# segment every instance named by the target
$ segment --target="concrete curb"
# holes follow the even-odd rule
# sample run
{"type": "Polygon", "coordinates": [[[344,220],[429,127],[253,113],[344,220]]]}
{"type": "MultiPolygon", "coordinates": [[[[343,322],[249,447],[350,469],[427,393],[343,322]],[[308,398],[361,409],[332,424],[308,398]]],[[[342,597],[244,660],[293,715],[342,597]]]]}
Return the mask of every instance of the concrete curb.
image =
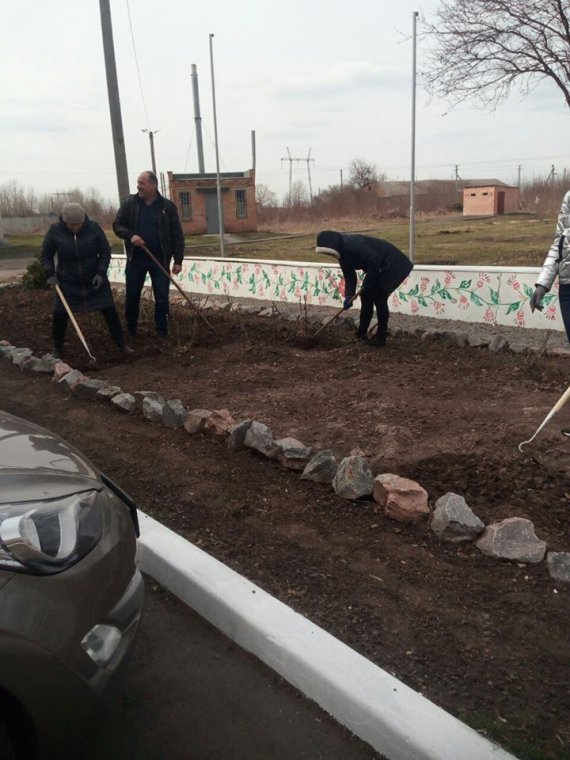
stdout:
{"type": "Polygon", "coordinates": [[[138,551],[138,561],[140,568],[181,599],[203,617],[246,650],[251,652],[362,739],[391,760],[499,760],[517,760],[509,754],[293,610],[149,516],[139,512],[141,532],[138,551]]]}

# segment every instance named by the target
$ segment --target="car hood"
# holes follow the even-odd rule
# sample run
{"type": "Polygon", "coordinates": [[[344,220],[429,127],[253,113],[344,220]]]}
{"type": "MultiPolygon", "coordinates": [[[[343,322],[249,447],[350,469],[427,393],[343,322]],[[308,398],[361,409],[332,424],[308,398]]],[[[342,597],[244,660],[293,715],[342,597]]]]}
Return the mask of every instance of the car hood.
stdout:
{"type": "Polygon", "coordinates": [[[95,488],[100,489],[102,485],[97,472],[91,463],[73,447],[61,438],[38,426],[0,410],[0,503],[56,498],[76,492],[95,488]]]}

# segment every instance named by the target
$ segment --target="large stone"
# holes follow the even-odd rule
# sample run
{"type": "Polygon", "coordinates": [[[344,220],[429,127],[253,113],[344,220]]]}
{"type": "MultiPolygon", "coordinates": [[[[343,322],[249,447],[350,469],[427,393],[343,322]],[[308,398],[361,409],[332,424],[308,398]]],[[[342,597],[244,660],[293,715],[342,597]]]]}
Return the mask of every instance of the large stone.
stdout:
{"type": "Polygon", "coordinates": [[[16,350],[16,346],[8,343],[4,343],[0,345],[0,356],[11,360],[11,355],[14,350],[16,350]]]}
{"type": "Polygon", "coordinates": [[[331,484],[338,471],[338,464],[336,459],[330,449],[326,449],[316,454],[309,460],[302,473],[301,478],[315,482],[326,484],[331,484]]]}
{"type": "Polygon", "coordinates": [[[570,553],[560,552],[549,552],[547,556],[547,565],[550,576],[557,581],[570,582],[570,553]]]}
{"type": "Polygon", "coordinates": [[[243,420],[231,426],[228,430],[228,438],[227,445],[230,450],[235,451],[241,451],[244,447],[245,437],[252,423],[252,420],[243,420]]]}
{"type": "Polygon", "coordinates": [[[72,388],[79,382],[86,377],[78,370],[71,370],[64,375],[59,381],[59,384],[62,384],[72,388]]]}
{"type": "Polygon", "coordinates": [[[27,348],[16,348],[11,352],[10,357],[13,364],[20,366],[27,358],[32,356],[33,353],[31,349],[27,348]]]}
{"type": "Polygon", "coordinates": [[[338,495],[344,498],[352,500],[356,500],[365,496],[369,496],[373,492],[374,477],[370,466],[366,460],[358,456],[349,456],[341,460],[336,474],[332,482],[333,488],[338,495]]]}
{"type": "Polygon", "coordinates": [[[522,563],[537,564],[543,561],[547,547],[546,542],[539,540],[535,533],[533,524],[529,519],[513,517],[487,526],[481,537],[477,540],[476,545],[481,552],[492,557],[522,563]]]}
{"type": "Polygon", "coordinates": [[[468,339],[468,345],[471,347],[488,347],[490,343],[490,340],[479,335],[470,335],[468,339]]]}
{"type": "Polygon", "coordinates": [[[133,413],[136,409],[136,400],[132,394],[126,393],[119,393],[111,399],[111,403],[115,406],[120,410],[129,413],[133,413]]]}
{"type": "Polygon", "coordinates": [[[31,370],[38,373],[51,374],[52,375],[55,363],[53,359],[51,361],[44,356],[36,361],[33,365],[29,366],[31,370]]]}
{"type": "Polygon", "coordinates": [[[244,446],[255,450],[267,457],[273,457],[276,452],[276,444],[272,432],[269,427],[262,423],[256,421],[252,421],[250,426],[246,433],[244,440],[244,446]]]}
{"type": "Polygon", "coordinates": [[[184,423],[184,427],[189,434],[195,434],[204,430],[206,420],[211,415],[211,411],[206,409],[194,409],[189,411],[184,423]]]}
{"type": "Polygon", "coordinates": [[[115,397],[123,392],[119,386],[105,386],[98,391],[96,395],[96,400],[106,401],[110,401],[115,397]]]}
{"type": "Polygon", "coordinates": [[[163,406],[162,411],[162,421],[165,426],[172,429],[183,428],[188,412],[180,399],[167,400],[163,406]]]}
{"type": "Polygon", "coordinates": [[[142,413],[145,418],[152,422],[158,423],[162,421],[163,417],[163,411],[164,403],[162,403],[158,400],[150,397],[144,397],[142,403],[142,413]]]}
{"type": "Polygon", "coordinates": [[[407,523],[416,523],[429,516],[428,495],[425,489],[416,482],[391,473],[385,473],[377,476],[374,480],[373,497],[384,509],[386,516],[397,521],[407,523]]]}
{"type": "Polygon", "coordinates": [[[106,385],[105,381],[98,379],[83,378],[75,384],[73,389],[77,394],[90,397],[96,397],[97,393],[105,387],[106,385]]]}
{"type": "Polygon", "coordinates": [[[489,345],[489,351],[495,353],[500,353],[508,351],[510,346],[509,342],[504,336],[500,335],[496,335],[491,341],[489,345]]]}
{"type": "Polygon", "coordinates": [[[280,464],[287,468],[297,470],[304,470],[305,467],[312,454],[312,449],[296,439],[292,437],[286,437],[276,441],[276,449],[275,457],[280,464]]]}
{"type": "Polygon", "coordinates": [[[145,399],[151,399],[158,402],[163,405],[166,401],[165,397],[159,393],[154,391],[135,391],[133,394],[137,402],[137,406],[142,409],[143,405],[145,399]]]}
{"type": "Polygon", "coordinates": [[[227,431],[235,422],[229,410],[225,409],[218,409],[212,411],[210,415],[205,419],[204,426],[205,431],[221,436],[226,434],[227,431]]]}
{"type": "Polygon", "coordinates": [[[462,543],[472,541],[484,530],[485,525],[474,513],[466,503],[464,497],[454,493],[449,492],[436,501],[434,512],[430,527],[440,540],[453,543],[462,543]]]}
{"type": "Polygon", "coordinates": [[[54,367],[53,382],[58,382],[67,374],[73,370],[69,365],[62,361],[57,360],[54,367]]]}

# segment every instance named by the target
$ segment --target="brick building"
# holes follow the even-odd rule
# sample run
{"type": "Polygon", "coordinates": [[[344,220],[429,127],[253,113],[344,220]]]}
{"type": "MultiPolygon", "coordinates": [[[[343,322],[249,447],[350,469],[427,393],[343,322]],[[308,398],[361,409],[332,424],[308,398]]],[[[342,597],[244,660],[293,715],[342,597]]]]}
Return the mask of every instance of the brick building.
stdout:
{"type": "Polygon", "coordinates": [[[509,186],[498,180],[492,179],[490,180],[473,180],[463,181],[463,215],[468,216],[500,215],[506,213],[511,213],[519,211],[520,196],[518,187],[509,186]]]}
{"type": "MultiPolygon", "coordinates": [[[[170,198],[177,206],[185,235],[200,234],[219,234],[219,226],[216,173],[188,174],[176,174],[168,171],[170,198]]],[[[224,221],[224,232],[229,233],[251,232],[257,230],[257,216],[255,198],[255,173],[253,169],[245,172],[230,172],[220,173],[221,187],[224,221]]]]}

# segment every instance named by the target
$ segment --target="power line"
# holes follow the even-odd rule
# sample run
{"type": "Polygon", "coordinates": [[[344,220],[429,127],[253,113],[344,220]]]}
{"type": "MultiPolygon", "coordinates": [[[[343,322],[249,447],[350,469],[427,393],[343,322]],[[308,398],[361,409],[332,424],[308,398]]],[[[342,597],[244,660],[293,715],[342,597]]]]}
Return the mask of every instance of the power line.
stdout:
{"type": "Polygon", "coordinates": [[[129,24],[134,55],[137,74],[143,107],[147,125],[147,129],[150,131],[150,125],[144,93],[142,83],[135,43],[131,17],[129,4],[129,0],[126,0],[129,24]]]}

